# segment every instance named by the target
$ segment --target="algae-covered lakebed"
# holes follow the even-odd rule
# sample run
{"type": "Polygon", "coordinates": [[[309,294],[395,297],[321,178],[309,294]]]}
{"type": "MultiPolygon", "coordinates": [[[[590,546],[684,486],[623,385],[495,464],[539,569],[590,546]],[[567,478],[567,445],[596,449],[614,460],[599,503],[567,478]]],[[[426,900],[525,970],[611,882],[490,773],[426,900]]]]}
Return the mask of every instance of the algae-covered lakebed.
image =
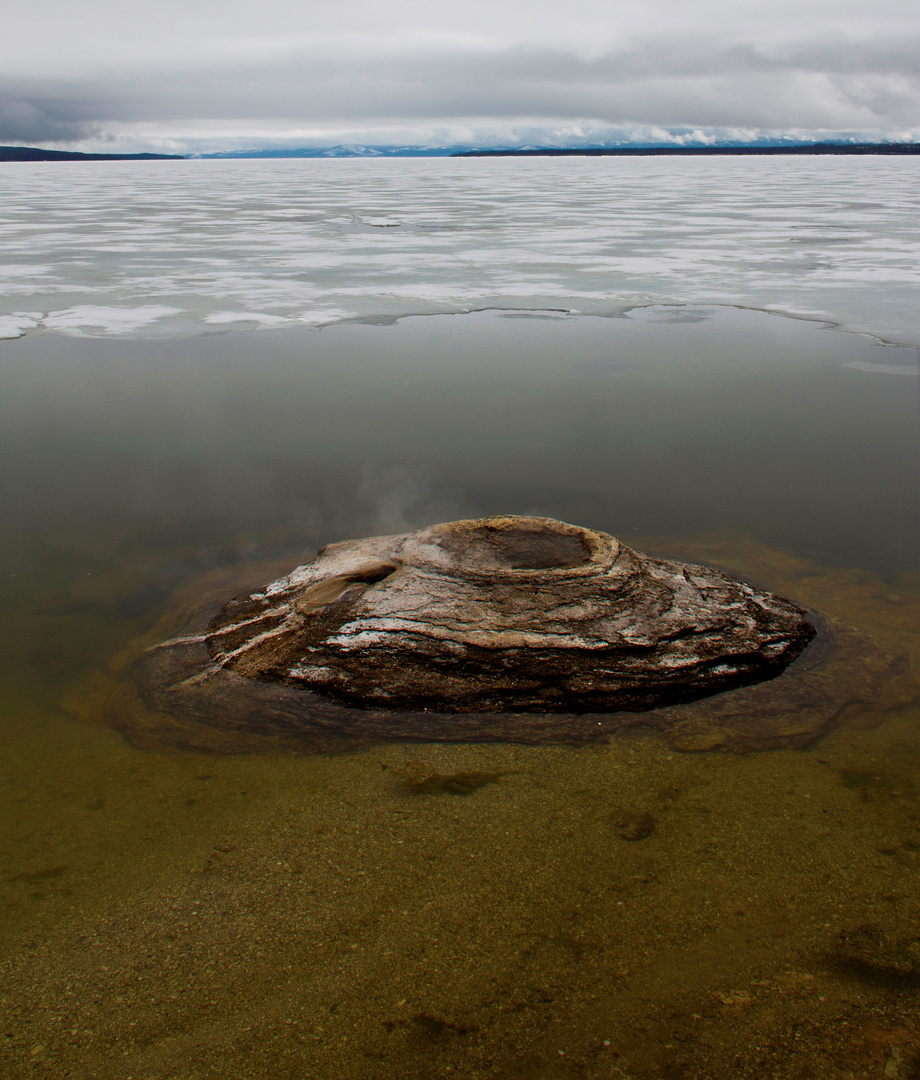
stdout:
{"type": "Polygon", "coordinates": [[[917,353],[780,315],[726,308],[653,308],[610,319],[504,312],[404,319],[394,324],[118,341],[35,334],[0,346],[3,375],[4,608],[0,866],[3,1019],[0,1075],[146,1080],[462,1077],[531,1078],[914,1077],[920,1067],[920,718],[915,698],[859,704],[810,747],[753,753],[679,752],[654,732],[638,728],[588,746],[387,742],[333,754],[300,754],[257,743],[222,754],[175,733],[159,741],[112,719],[124,652],[196,592],[307,561],[321,544],[491,514],[541,514],[611,533],[641,552],[719,567],[847,624],[917,663],[920,590],[916,569],[917,353]]]}

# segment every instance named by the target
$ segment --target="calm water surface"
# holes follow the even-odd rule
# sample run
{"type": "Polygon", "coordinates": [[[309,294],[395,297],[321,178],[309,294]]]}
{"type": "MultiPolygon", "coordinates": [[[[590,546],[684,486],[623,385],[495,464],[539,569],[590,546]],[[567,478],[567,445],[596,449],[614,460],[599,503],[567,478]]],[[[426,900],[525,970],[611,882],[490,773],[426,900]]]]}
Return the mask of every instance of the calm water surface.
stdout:
{"type": "Polygon", "coordinates": [[[917,707],[851,709],[838,729],[810,749],[744,756],[675,753],[653,734],[633,733],[596,748],[392,744],[332,757],[260,753],[224,757],[130,743],[100,721],[116,655],[201,584],[298,564],[326,542],[492,513],[546,514],[612,533],[638,549],[726,566],[917,656],[920,596],[916,563],[917,353],[804,321],[728,307],[647,307],[615,319],[497,311],[370,324],[122,342],[35,335],[1,344],[4,620],[0,878],[7,1075],[188,1080],[215,1077],[914,1077],[920,1067],[920,736],[917,707]],[[444,773],[478,770],[496,777],[467,794],[411,791],[394,772],[417,759],[444,773]],[[625,840],[616,822],[648,814],[651,833],[625,840]]]}

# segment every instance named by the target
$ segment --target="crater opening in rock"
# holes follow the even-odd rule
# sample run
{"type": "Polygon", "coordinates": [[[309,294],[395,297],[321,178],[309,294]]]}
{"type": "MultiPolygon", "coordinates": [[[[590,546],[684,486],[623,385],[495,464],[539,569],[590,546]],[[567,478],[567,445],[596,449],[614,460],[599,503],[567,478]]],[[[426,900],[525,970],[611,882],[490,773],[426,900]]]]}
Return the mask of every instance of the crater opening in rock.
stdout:
{"type": "Polygon", "coordinates": [[[473,566],[485,570],[539,570],[575,567],[588,563],[592,552],[587,542],[576,533],[546,528],[531,529],[516,527],[506,528],[487,526],[466,530],[459,530],[440,539],[439,544],[449,552],[460,566],[473,566]]]}
{"type": "Polygon", "coordinates": [[[371,563],[347,575],[354,582],[359,582],[369,584],[376,584],[391,576],[398,568],[398,564],[387,562],[371,563]]]}

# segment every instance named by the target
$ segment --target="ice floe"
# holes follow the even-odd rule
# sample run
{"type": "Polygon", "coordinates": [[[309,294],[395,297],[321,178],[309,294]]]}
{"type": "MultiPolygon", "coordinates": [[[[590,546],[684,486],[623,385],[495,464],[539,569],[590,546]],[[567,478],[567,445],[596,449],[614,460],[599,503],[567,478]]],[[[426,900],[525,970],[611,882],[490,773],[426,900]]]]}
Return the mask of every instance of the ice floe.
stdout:
{"type": "Polygon", "coordinates": [[[181,308],[158,305],[147,305],[136,307],[112,307],[85,305],[49,313],[40,321],[44,328],[65,332],[80,333],[87,331],[108,334],[122,334],[134,332],[146,327],[164,317],[181,313],[181,308]]]}

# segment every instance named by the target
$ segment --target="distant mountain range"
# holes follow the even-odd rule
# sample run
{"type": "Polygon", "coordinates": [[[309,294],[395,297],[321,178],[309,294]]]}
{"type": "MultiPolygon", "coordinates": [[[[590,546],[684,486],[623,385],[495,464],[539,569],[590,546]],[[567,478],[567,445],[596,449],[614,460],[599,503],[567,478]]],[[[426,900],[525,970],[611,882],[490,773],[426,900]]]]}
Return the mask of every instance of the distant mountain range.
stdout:
{"type": "Polygon", "coordinates": [[[703,156],[810,155],[889,155],[920,154],[920,143],[842,143],[816,142],[803,144],[767,144],[668,146],[637,146],[602,148],[524,148],[512,150],[472,150],[459,152],[453,156],[460,157],[604,156],[703,156]]]}
{"type": "Polygon", "coordinates": [[[374,146],[353,144],[321,148],[294,148],[226,151],[189,155],[194,158],[209,159],[279,158],[364,158],[387,157],[448,157],[477,149],[470,146],[448,146],[436,145],[406,146],[374,146]]]}
{"type": "Polygon", "coordinates": [[[920,144],[891,142],[869,143],[852,140],[835,142],[821,141],[796,141],[763,139],[755,142],[730,144],[622,144],[587,147],[552,147],[529,145],[518,147],[481,148],[455,145],[395,146],[343,145],[326,148],[302,148],[216,152],[192,156],[204,158],[365,158],[388,157],[495,157],[518,156],[612,156],[806,154],[920,154],[920,144]]]}
{"type": "Polygon", "coordinates": [[[458,145],[378,146],[352,144],[323,148],[291,148],[224,151],[192,155],[94,153],[48,150],[30,147],[0,146],[0,161],[181,160],[185,158],[216,159],[365,158],[404,157],[421,158],[436,157],[593,156],[663,156],[816,154],[907,155],[920,153],[920,143],[837,141],[797,141],[765,138],[745,143],[687,144],[620,144],[579,147],[526,146],[486,148],[458,145]]]}

